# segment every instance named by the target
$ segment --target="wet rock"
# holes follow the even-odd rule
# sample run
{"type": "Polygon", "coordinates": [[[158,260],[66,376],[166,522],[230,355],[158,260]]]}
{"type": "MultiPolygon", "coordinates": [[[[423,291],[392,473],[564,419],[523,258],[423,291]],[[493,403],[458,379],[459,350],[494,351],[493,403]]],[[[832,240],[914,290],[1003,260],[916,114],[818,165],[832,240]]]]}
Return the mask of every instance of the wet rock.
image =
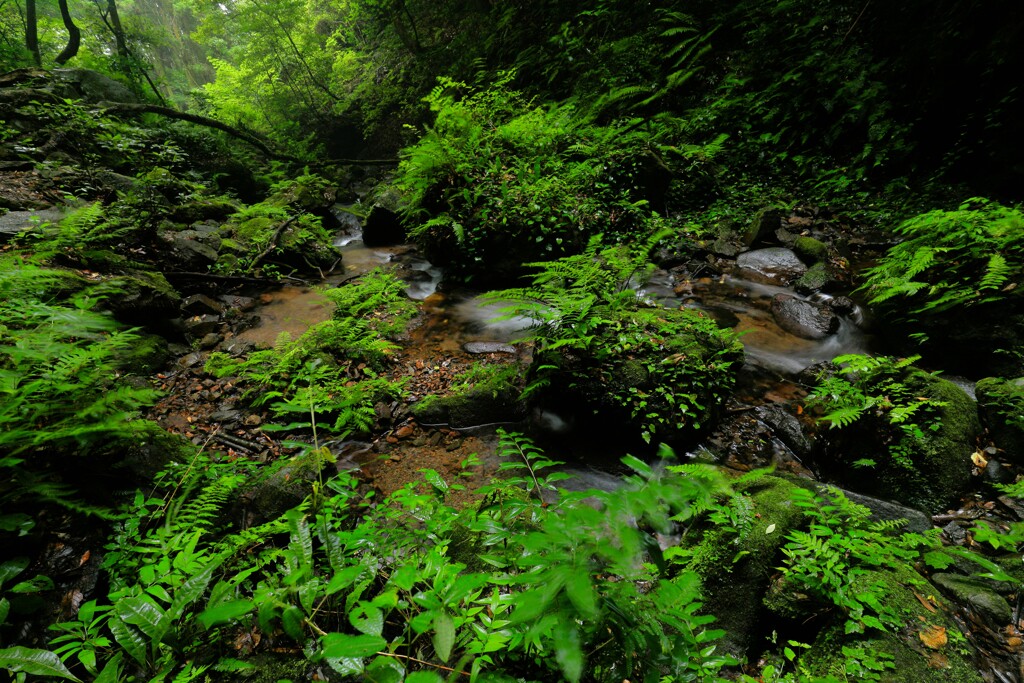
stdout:
{"type": "Polygon", "coordinates": [[[212,333],[219,327],[220,321],[219,315],[204,315],[194,316],[185,320],[185,324],[187,332],[192,338],[201,338],[208,334],[212,333]]]}
{"type": "Polygon", "coordinates": [[[734,257],[743,251],[748,247],[743,244],[741,233],[736,222],[731,219],[720,219],[716,225],[716,239],[707,246],[708,251],[719,256],[730,258],[734,257]]]}
{"type": "Polygon", "coordinates": [[[898,503],[881,499],[847,490],[841,490],[850,501],[868,508],[871,512],[871,522],[906,520],[907,524],[902,530],[913,533],[922,533],[933,528],[931,518],[920,510],[902,505],[898,503]]]}
{"type": "Polygon", "coordinates": [[[400,215],[402,199],[393,188],[386,188],[381,191],[375,193],[372,199],[373,203],[365,219],[363,227],[363,242],[367,247],[388,246],[401,243],[406,241],[406,229],[400,215]]]}
{"type": "Polygon", "coordinates": [[[221,335],[212,332],[203,336],[199,343],[200,348],[205,349],[211,349],[213,348],[222,341],[221,335]]]}
{"type": "Polygon", "coordinates": [[[0,239],[14,235],[33,226],[39,222],[48,222],[55,223],[60,221],[65,215],[63,210],[59,208],[48,208],[43,210],[31,211],[10,211],[0,215],[0,239]]]}
{"type": "Polygon", "coordinates": [[[795,238],[793,245],[793,250],[804,262],[813,263],[824,260],[828,254],[828,248],[825,243],[813,237],[800,236],[795,238]]]}
{"type": "Polygon", "coordinates": [[[757,418],[772,429],[777,438],[781,441],[798,457],[807,457],[813,449],[813,443],[805,433],[799,421],[782,406],[775,404],[759,406],[755,411],[757,418]]]}
{"type": "Polygon", "coordinates": [[[196,294],[187,297],[182,300],[181,308],[182,313],[188,316],[219,315],[224,312],[224,306],[220,303],[210,297],[203,294],[196,294]]]}
{"type": "Polygon", "coordinates": [[[931,580],[960,603],[967,605],[982,615],[994,626],[999,627],[1004,626],[1012,620],[1012,609],[1005,599],[994,590],[979,580],[954,574],[938,573],[932,575],[931,580]]]}
{"type": "Polygon", "coordinates": [[[221,406],[209,416],[209,421],[220,426],[224,430],[232,429],[240,425],[243,419],[244,415],[242,411],[237,409],[221,406]]]}
{"type": "Polygon", "coordinates": [[[127,275],[112,278],[103,284],[112,293],[104,301],[103,305],[109,308],[118,319],[129,324],[139,324],[151,326],[161,318],[169,319],[177,315],[181,300],[180,296],[161,273],[141,271],[135,271],[127,275]]]}
{"type": "Polygon", "coordinates": [[[828,302],[829,307],[839,315],[848,316],[853,314],[856,309],[856,304],[851,298],[844,296],[836,296],[831,298],[828,302]]]}
{"type": "Polygon", "coordinates": [[[486,354],[493,353],[516,354],[516,348],[509,344],[494,342],[468,342],[463,345],[463,349],[470,354],[486,354]]]}
{"type": "Polygon", "coordinates": [[[741,235],[744,246],[749,248],[768,235],[772,235],[776,230],[780,229],[783,219],[783,215],[780,210],[773,208],[763,208],[756,213],[741,235]]]}
{"type": "Polygon", "coordinates": [[[170,242],[171,254],[171,259],[178,264],[181,269],[194,271],[203,271],[218,260],[218,249],[200,240],[198,232],[185,230],[168,234],[164,233],[162,237],[170,242]]]}
{"type": "Polygon", "coordinates": [[[255,298],[231,294],[222,294],[218,296],[218,300],[223,303],[226,307],[244,312],[255,309],[257,301],[255,298]]]}
{"type": "Polygon", "coordinates": [[[197,351],[184,356],[177,361],[179,365],[184,368],[191,368],[205,363],[206,355],[207,354],[197,351]]]}
{"type": "Polygon", "coordinates": [[[779,294],[772,298],[771,311],[777,324],[786,331],[796,336],[807,339],[821,339],[835,333],[839,326],[839,319],[829,306],[815,302],[799,299],[793,296],[784,294],[779,294]]]}
{"type": "Polygon", "coordinates": [[[807,271],[807,267],[796,255],[793,251],[780,247],[771,247],[747,252],[740,255],[736,263],[743,276],[753,280],[769,284],[788,285],[792,283],[807,271]]]}
{"type": "Polygon", "coordinates": [[[966,530],[954,521],[947,524],[943,529],[943,533],[950,543],[957,546],[964,545],[967,540],[967,534],[966,530]]]}
{"type": "Polygon", "coordinates": [[[796,291],[801,294],[809,294],[834,288],[838,281],[828,266],[823,262],[818,262],[813,265],[802,275],[796,280],[793,286],[796,291]]]}

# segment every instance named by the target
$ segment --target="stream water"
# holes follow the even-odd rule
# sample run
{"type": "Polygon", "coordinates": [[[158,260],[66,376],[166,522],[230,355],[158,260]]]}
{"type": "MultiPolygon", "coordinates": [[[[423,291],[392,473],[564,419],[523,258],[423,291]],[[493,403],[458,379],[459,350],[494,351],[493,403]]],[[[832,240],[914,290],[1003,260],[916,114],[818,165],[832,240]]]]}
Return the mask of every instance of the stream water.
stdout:
{"type": "MultiPolygon", "coordinates": [[[[781,293],[801,298],[791,288],[756,282],[733,275],[679,282],[667,271],[656,271],[639,294],[655,304],[700,309],[739,334],[745,350],[745,364],[740,371],[741,381],[735,400],[748,407],[794,397],[793,377],[807,366],[844,354],[869,352],[870,337],[863,328],[863,316],[858,308],[840,320],[838,331],[820,340],[803,339],[780,328],[770,309],[772,298],[781,293]]],[[[323,283],[333,287],[382,266],[394,271],[408,283],[407,296],[421,302],[424,314],[410,336],[409,344],[418,347],[416,355],[427,360],[466,355],[465,344],[472,342],[512,342],[529,336],[530,320],[522,318],[501,319],[502,303],[485,300],[479,293],[470,291],[437,292],[444,273],[421,257],[412,246],[367,247],[362,241],[359,220],[345,211],[337,212],[344,228],[334,242],[342,254],[342,266],[323,283]]],[[[600,435],[578,428],[574,415],[547,410],[535,414],[524,427],[571,464],[566,469],[575,476],[569,488],[614,488],[622,473],[619,459],[638,444],[610,439],[605,429],[600,435]]],[[[282,331],[296,337],[309,326],[330,317],[331,305],[317,289],[287,286],[264,296],[260,324],[240,334],[238,340],[268,347],[282,331]]]]}

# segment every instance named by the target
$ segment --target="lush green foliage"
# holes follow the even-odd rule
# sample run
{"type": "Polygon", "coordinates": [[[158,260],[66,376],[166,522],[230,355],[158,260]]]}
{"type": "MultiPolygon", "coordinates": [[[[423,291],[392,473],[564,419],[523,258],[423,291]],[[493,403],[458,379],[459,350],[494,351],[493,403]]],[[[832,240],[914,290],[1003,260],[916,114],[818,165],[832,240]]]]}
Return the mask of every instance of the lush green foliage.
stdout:
{"type": "Polygon", "coordinates": [[[674,439],[703,425],[724,398],[733,382],[732,365],[739,357],[739,344],[732,335],[698,312],[665,309],[649,305],[638,290],[651,270],[644,249],[632,252],[626,247],[601,247],[595,238],[583,254],[531,265],[538,270],[530,287],[491,292],[487,299],[505,303],[506,316],[521,316],[533,321],[532,331],[537,344],[528,391],[566,391],[579,395],[595,409],[625,416],[645,439],[674,439]]]}
{"type": "Polygon", "coordinates": [[[1017,298],[1016,290],[1024,265],[1020,256],[1024,247],[1024,216],[1018,208],[1007,207],[987,200],[975,198],[964,203],[955,211],[936,210],[916,216],[902,223],[895,232],[905,240],[890,249],[878,265],[868,270],[864,289],[873,304],[890,306],[901,316],[912,318],[941,315],[1017,298]]]}
{"type": "Polygon", "coordinates": [[[568,495],[553,505],[525,496],[519,485],[548,487],[555,478],[542,474],[552,464],[518,435],[503,435],[504,448],[530,469],[529,480],[515,478],[487,487],[479,503],[458,510],[448,502],[448,494],[462,487],[425,470],[428,488],[413,483],[376,505],[347,474],[317,486],[310,501],[267,524],[245,530],[219,529],[223,506],[243,478],[236,465],[218,464],[203,456],[175,468],[158,484],[165,497],[139,495],[105,563],[112,576],[109,599],[83,605],[77,621],[61,624],[54,642],[66,663],[81,676],[115,679],[134,669],[159,681],[252,666],[237,660],[232,644],[241,633],[260,633],[271,642],[301,644],[308,660],[346,675],[385,677],[389,680],[438,680],[426,672],[465,671],[474,680],[503,680],[503,676],[620,681],[623,674],[653,681],[668,673],[675,680],[712,681],[728,659],[715,655],[709,617],[699,615],[699,580],[689,571],[669,580],[643,561],[643,550],[651,543],[646,529],[668,529],[670,515],[705,497],[709,478],[654,472],[636,459],[628,462],[637,472],[626,487],[614,493],[593,492],[596,508],[568,495]]]}
{"type": "MultiPolygon", "coordinates": [[[[41,499],[79,508],[81,502],[47,470],[55,463],[70,456],[86,457],[112,452],[132,440],[143,439],[148,428],[143,421],[133,419],[139,410],[153,402],[157,392],[120,382],[121,370],[137,353],[139,336],[119,326],[111,317],[92,310],[98,301],[83,289],[85,284],[66,272],[45,268],[9,255],[0,260],[0,396],[0,465],[4,474],[0,490],[0,501],[4,508],[41,499]]],[[[11,518],[4,515],[4,528],[11,530],[11,518]]]]}
{"type": "Polygon", "coordinates": [[[389,338],[401,332],[416,310],[415,305],[404,296],[404,283],[392,274],[378,270],[365,275],[360,282],[325,292],[337,305],[333,319],[314,325],[295,340],[283,335],[274,348],[254,351],[245,358],[232,358],[223,352],[212,353],[205,368],[219,376],[236,375],[248,386],[247,393],[256,405],[269,405],[276,417],[290,420],[287,424],[273,428],[288,430],[325,428],[333,434],[342,437],[367,431],[375,423],[374,404],[385,398],[394,398],[401,394],[400,385],[376,374],[384,369],[387,358],[398,348],[389,338]]]}
{"type": "MultiPolygon", "coordinates": [[[[914,466],[902,455],[924,437],[923,429],[938,430],[940,424],[936,410],[944,404],[936,399],[917,395],[905,383],[905,369],[911,367],[920,357],[900,359],[884,356],[873,357],[855,354],[836,357],[833,362],[842,367],[840,372],[824,373],[806,402],[809,407],[823,410],[825,414],[820,418],[832,428],[843,428],[855,422],[868,413],[884,417],[889,424],[898,427],[899,436],[890,446],[890,452],[896,462],[909,469],[914,466]]],[[[871,460],[860,460],[860,465],[874,465],[871,460]]]]}
{"type": "Polygon", "coordinates": [[[608,240],[646,238],[658,222],[650,206],[663,165],[661,148],[672,123],[652,124],[641,119],[624,120],[605,126],[596,126],[587,115],[571,105],[541,107],[508,88],[509,74],[490,88],[474,92],[463,84],[445,80],[427,98],[437,118],[418,143],[405,151],[398,182],[408,195],[408,215],[419,222],[410,236],[427,248],[429,254],[460,272],[483,274],[495,268],[514,274],[519,263],[581,251],[591,237],[603,232],[608,240]]]}

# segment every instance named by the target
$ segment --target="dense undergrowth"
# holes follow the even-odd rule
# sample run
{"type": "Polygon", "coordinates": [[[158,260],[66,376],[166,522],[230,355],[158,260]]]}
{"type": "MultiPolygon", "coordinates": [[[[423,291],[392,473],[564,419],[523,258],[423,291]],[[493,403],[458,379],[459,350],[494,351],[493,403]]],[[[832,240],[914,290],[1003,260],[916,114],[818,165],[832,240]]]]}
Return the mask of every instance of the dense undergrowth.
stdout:
{"type": "MultiPolygon", "coordinates": [[[[187,125],[116,117],[94,102],[64,98],[52,77],[32,71],[1,93],[3,162],[41,178],[70,205],[66,218],[25,231],[0,254],[0,542],[14,554],[0,564],[0,665],[18,677],[97,681],[343,680],[798,681],[977,679],[961,627],[943,609],[928,575],[947,570],[1019,592],[1023,524],[977,522],[968,530],[974,552],[945,546],[937,529],[909,534],[898,521],[879,522],[841,493],[755,471],[736,477],[695,462],[658,468],[629,456],[624,486],[614,492],[558,493],[557,463],[521,434],[500,435],[501,477],[475,492],[433,470],[382,500],[355,473],[338,473],[328,442],[372,435],[376,405],[404,399],[402,383],[388,378],[393,357],[416,310],[397,278],[381,271],[328,291],[335,317],[265,351],[210,354],[207,371],[236,378],[295,449],[281,461],[257,464],[173,441],[140,415],[157,397],[141,377],[157,368],[161,343],[139,326],[179,315],[180,297],[164,276],[274,281],[334,267],[329,208],[341,195],[354,202],[379,181],[397,195],[397,221],[453,281],[505,287],[488,298],[531,322],[532,362],[524,380],[476,366],[456,384],[512,394],[530,408],[570,403],[649,442],[687,444],[718,421],[742,359],[736,337],[699,313],[655,307],[639,293],[658,248],[678,262],[717,266],[708,244],[767,211],[813,205],[847,232],[865,223],[889,233],[859,290],[898,338],[887,350],[909,356],[842,356],[797,408],[833,428],[818,470],[883,495],[913,489],[902,500],[934,512],[957,500],[981,455],[976,408],[921,365],[987,376],[988,428],[999,448],[1018,458],[1024,369],[1019,141],[1021,13],[1007,0],[978,13],[971,3],[754,2],[638,3],[612,0],[493,3],[423,0],[121,3],[130,40],[115,34],[110,4],[70,1],[85,30],[83,48],[69,65],[103,70],[144,99],[153,91],[311,163],[305,168],[268,163],[187,125]],[[98,582],[45,637],[21,627],[43,612],[56,583],[39,569],[36,532],[56,533],[53,510],[111,525],[98,582]],[[720,608],[740,585],[757,586],[746,608],[754,621],[779,626],[744,650],[720,608]],[[300,489],[302,504],[255,521],[244,506],[259,483],[278,478],[300,489]],[[155,480],[93,476],[121,468],[136,445],[154,444],[171,463],[155,480]],[[394,179],[319,163],[323,157],[397,155],[394,179]],[[130,502],[114,494],[112,480],[131,485],[130,502]]],[[[27,16],[0,2],[0,62],[10,67],[31,65],[27,16]]],[[[66,36],[57,11],[41,2],[39,63],[50,67],[66,36]]],[[[1022,498],[1021,483],[1003,483],[992,492],[1022,498]]]]}

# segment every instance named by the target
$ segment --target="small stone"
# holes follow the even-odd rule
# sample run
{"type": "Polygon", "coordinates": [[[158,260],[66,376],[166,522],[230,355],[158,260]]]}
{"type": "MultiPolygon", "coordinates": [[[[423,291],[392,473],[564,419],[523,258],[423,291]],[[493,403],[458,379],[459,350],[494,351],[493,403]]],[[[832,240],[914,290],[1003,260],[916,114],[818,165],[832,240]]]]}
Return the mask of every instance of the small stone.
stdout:
{"type": "Polygon", "coordinates": [[[496,353],[515,354],[516,350],[514,346],[508,344],[496,342],[468,342],[463,344],[463,348],[467,353],[474,354],[483,354],[496,353]]]}
{"type": "Polygon", "coordinates": [[[205,354],[198,352],[192,352],[178,360],[179,365],[185,368],[191,368],[197,365],[199,365],[205,362],[205,354]]]}
{"type": "Polygon", "coordinates": [[[439,445],[442,441],[444,436],[441,432],[437,431],[431,434],[427,441],[429,445],[435,447],[439,445]]]}
{"type": "Polygon", "coordinates": [[[247,426],[257,426],[261,425],[263,421],[260,415],[254,413],[247,415],[244,419],[244,424],[247,426]]]}
{"type": "Polygon", "coordinates": [[[212,332],[205,335],[199,342],[199,346],[204,349],[209,349],[214,347],[222,340],[221,336],[213,332],[212,332]]]}
{"type": "Polygon", "coordinates": [[[398,439],[404,439],[412,436],[414,432],[414,428],[410,425],[405,425],[396,430],[395,435],[398,439]]]}
{"type": "Polygon", "coordinates": [[[386,437],[386,442],[390,444],[397,444],[399,441],[399,439],[392,435],[390,435],[386,437]]]}
{"type": "Polygon", "coordinates": [[[967,539],[967,532],[955,522],[951,522],[944,527],[943,528],[943,532],[953,545],[963,545],[967,539]]]}
{"type": "Polygon", "coordinates": [[[184,314],[188,316],[198,316],[210,314],[219,315],[223,312],[224,308],[222,304],[208,296],[201,294],[196,294],[185,298],[181,304],[181,309],[184,314]]]}

